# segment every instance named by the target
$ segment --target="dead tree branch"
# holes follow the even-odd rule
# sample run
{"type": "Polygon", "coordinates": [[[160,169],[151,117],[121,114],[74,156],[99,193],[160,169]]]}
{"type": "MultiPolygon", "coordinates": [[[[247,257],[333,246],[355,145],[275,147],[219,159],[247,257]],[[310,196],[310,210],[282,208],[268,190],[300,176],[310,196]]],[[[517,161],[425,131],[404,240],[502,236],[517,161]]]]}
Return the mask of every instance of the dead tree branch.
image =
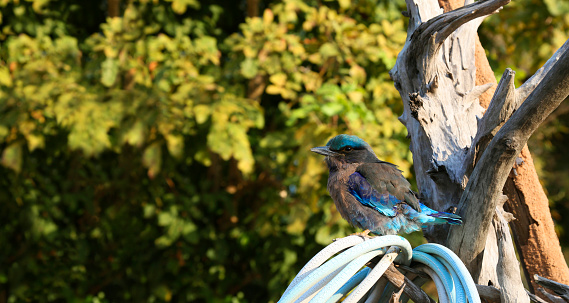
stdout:
{"type": "Polygon", "coordinates": [[[477,133],[469,152],[467,159],[464,163],[465,167],[463,168],[466,176],[469,176],[476,163],[479,159],[490,142],[501,127],[515,110],[516,93],[514,83],[515,72],[508,68],[503,74],[488,108],[482,119],[479,120],[477,133]]]}
{"type": "MultiPolygon", "coordinates": [[[[435,209],[446,210],[456,206],[465,187],[467,180],[464,173],[464,164],[472,143],[472,138],[476,136],[478,119],[482,117],[484,111],[477,98],[493,84],[475,86],[476,72],[474,58],[475,32],[480,22],[470,21],[495,12],[510,1],[494,0],[479,1],[463,8],[440,15],[442,11],[434,1],[419,1],[407,0],[410,19],[407,42],[390,74],[403,99],[405,110],[399,119],[408,129],[411,139],[410,148],[413,154],[417,182],[426,203],[435,209]]],[[[427,230],[425,234],[429,241],[444,242],[448,233],[443,227],[427,230]]]]}
{"type": "Polygon", "coordinates": [[[384,274],[390,283],[391,282],[396,288],[402,288],[404,293],[409,296],[409,298],[415,302],[429,303],[434,302],[423,290],[414,284],[414,283],[401,273],[391,264],[387,270],[384,274]]]}
{"type": "Polygon", "coordinates": [[[460,200],[458,208],[464,219],[463,225],[451,229],[448,240],[448,246],[459,255],[471,272],[476,272],[480,261],[493,215],[504,184],[517,156],[531,135],[547,117],[569,94],[569,52],[565,51],[547,74],[519,108],[497,133],[489,145],[474,169],[467,186],[460,200]]]}
{"type": "MultiPolygon", "coordinates": [[[[445,244],[455,251],[467,264],[474,278],[478,280],[483,257],[489,261],[483,266],[494,273],[489,278],[503,290],[503,283],[508,284],[506,271],[496,272],[497,263],[509,264],[517,261],[511,253],[512,243],[505,238],[506,228],[491,224],[502,188],[514,161],[530,135],[549,112],[544,113],[542,109],[552,105],[541,100],[539,106],[522,105],[517,109],[521,97],[529,99],[550,100],[556,96],[546,93],[556,90],[562,92],[559,87],[540,88],[550,79],[554,82],[558,80],[551,73],[562,60],[561,52],[541,70],[542,76],[536,76],[521,90],[514,90],[514,72],[507,69],[493,99],[492,104],[483,118],[484,109],[478,103],[478,96],[492,85],[475,85],[476,69],[474,56],[475,32],[483,17],[494,12],[510,1],[502,0],[483,0],[441,15],[442,10],[435,1],[406,0],[410,22],[407,41],[390,74],[403,100],[404,111],[399,119],[407,127],[411,140],[410,148],[412,152],[418,186],[424,203],[438,210],[447,210],[459,204],[459,211],[465,220],[464,226],[453,229],[448,239],[449,232],[443,227],[425,230],[427,240],[445,244]],[[482,248],[486,248],[486,254],[494,254],[486,258],[482,252],[482,248]],[[498,178],[496,171],[502,173],[498,178]],[[494,239],[486,238],[490,234],[494,239]]],[[[501,295],[507,297],[525,297],[521,301],[527,301],[527,296],[521,292],[520,282],[515,280],[516,290],[501,295]]]]}
{"type": "Polygon", "coordinates": [[[534,279],[536,283],[542,286],[551,290],[566,302],[569,302],[569,286],[549,279],[542,277],[538,275],[534,275],[534,279]]]}

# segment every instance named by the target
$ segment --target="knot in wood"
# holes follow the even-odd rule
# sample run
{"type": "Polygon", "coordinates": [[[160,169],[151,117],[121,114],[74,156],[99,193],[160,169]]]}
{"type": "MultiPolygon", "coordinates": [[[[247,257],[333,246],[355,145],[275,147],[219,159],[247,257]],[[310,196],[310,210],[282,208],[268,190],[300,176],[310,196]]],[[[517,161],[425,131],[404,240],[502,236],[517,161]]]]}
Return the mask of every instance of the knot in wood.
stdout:
{"type": "Polygon", "coordinates": [[[519,144],[518,140],[517,140],[514,138],[504,138],[502,141],[502,143],[508,153],[514,153],[518,150],[519,144]]]}
{"type": "Polygon", "coordinates": [[[409,105],[411,113],[414,118],[418,120],[418,113],[419,109],[423,106],[423,101],[421,97],[420,97],[418,93],[409,93],[409,105]]]}
{"type": "Polygon", "coordinates": [[[433,94],[435,94],[437,89],[439,85],[438,80],[438,75],[435,75],[432,81],[426,85],[427,91],[433,94]]]}

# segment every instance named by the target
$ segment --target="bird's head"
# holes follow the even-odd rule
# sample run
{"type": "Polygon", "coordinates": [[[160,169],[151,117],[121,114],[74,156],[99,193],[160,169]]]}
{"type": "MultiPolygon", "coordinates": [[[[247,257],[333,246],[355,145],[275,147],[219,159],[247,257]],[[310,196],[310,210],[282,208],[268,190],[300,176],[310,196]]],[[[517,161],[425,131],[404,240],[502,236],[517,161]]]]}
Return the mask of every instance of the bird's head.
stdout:
{"type": "Polygon", "coordinates": [[[352,135],[341,134],[329,140],[326,146],[316,147],[312,148],[311,151],[323,155],[327,156],[328,162],[332,161],[342,163],[355,163],[378,162],[379,160],[371,148],[370,145],[360,138],[352,135]]]}

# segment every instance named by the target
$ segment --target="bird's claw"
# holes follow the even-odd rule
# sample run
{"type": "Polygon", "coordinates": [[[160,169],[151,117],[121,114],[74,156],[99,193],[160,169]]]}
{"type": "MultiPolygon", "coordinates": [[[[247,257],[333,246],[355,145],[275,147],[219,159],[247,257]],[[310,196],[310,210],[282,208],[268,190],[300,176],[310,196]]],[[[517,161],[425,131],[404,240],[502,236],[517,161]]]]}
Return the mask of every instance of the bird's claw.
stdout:
{"type": "Polygon", "coordinates": [[[365,231],[352,234],[349,236],[359,236],[363,238],[365,239],[363,240],[374,238],[371,236],[369,236],[369,233],[372,232],[368,229],[365,230],[365,231]]]}

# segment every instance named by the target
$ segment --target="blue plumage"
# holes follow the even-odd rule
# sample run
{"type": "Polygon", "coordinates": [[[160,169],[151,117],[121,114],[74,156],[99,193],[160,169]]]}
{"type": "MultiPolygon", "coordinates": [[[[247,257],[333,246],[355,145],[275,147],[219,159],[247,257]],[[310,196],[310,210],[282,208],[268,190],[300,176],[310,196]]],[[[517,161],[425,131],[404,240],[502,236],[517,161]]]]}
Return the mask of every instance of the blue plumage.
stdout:
{"type": "Polygon", "coordinates": [[[349,146],[353,148],[365,148],[370,146],[365,141],[360,138],[356,136],[350,135],[342,134],[340,135],[333,137],[335,138],[330,139],[326,145],[327,146],[332,150],[340,150],[345,147],[349,146]]]}
{"type": "Polygon", "coordinates": [[[373,186],[357,171],[349,176],[347,184],[349,193],[360,203],[365,206],[372,208],[385,216],[393,218],[385,224],[387,228],[396,231],[402,230],[406,233],[419,230],[433,224],[451,224],[460,225],[462,222],[459,216],[453,214],[442,212],[438,212],[420,203],[420,213],[411,207],[403,201],[386,192],[381,194],[373,188],[373,186]]]}
{"type": "Polygon", "coordinates": [[[355,226],[380,235],[396,234],[400,232],[408,233],[435,224],[462,224],[461,218],[457,215],[433,210],[418,201],[416,193],[411,191],[409,182],[405,179],[395,165],[379,160],[369,145],[357,136],[340,135],[331,139],[326,146],[313,148],[314,152],[325,155],[330,172],[328,183],[328,189],[342,217],[355,226]]]}

